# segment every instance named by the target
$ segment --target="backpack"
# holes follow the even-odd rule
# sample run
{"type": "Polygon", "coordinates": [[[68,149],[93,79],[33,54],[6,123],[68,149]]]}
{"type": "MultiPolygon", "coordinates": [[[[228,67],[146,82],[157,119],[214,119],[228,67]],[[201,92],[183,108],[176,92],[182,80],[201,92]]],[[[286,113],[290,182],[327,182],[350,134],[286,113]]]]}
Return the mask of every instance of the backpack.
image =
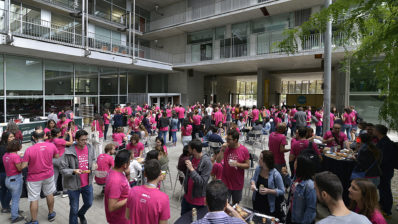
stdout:
{"type": "Polygon", "coordinates": [[[398,171],[398,142],[393,142],[395,147],[394,148],[394,156],[395,160],[394,165],[394,169],[397,169],[398,171]]]}
{"type": "Polygon", "coordinates": [[[321,160],[319,156],[313,147],[313,142],[309,141],[308,147],[300,152],[300,154],[306,154],[310,155],[310,157],[314,164],[315,172],[317,173],[322,171],[322,169],[321,160]]]}

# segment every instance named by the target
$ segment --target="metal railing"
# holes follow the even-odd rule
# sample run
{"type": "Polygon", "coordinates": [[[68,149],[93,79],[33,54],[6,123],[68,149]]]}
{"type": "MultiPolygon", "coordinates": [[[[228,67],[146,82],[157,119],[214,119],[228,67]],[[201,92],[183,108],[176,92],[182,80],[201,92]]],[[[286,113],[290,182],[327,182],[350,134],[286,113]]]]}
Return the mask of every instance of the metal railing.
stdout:
{"type": "Polygon", "coordinates": [[[47,2],[51,4],[57,5],[62,7],[70,9],[81,10],[81,1],[69,0],[40,0],[46,2],[47,2]]]}
{"type": "Polygon", "coordinates": [[[276,1],[279,0],[223,0],[215,2],[214,4],[205,5],[198,7],[190,7],[186,8],[183,12],[175,13],[170,16],[161,16],[161,8],[158,14],[158,18],[150,22],[149,31],[154,31],[166,27],[184,23],[216,15],[233,11],[239,9],[263,4],[267,2],[276,1]]]}

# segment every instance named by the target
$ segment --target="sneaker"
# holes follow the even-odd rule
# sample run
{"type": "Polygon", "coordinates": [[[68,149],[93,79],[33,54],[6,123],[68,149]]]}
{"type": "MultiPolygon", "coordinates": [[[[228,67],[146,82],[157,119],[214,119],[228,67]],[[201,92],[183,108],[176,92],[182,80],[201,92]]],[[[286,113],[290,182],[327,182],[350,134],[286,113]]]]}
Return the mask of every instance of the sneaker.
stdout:
{"type": "Polygon", "coordinates": [[[87,224],[87,221],[85,217],[83,216],[78,216],[80,220],[80,224],[87,224]]]}
{"type": "Polygon", "coordinates": [[[40,224],[38,223],[40,222],[36,221],[31,220],[31,221],[24,223],[27,224],[40,224]]]}
{"type": "Polygon", "coordinates": [[[12,222],[10,223],[16,223],[21,221],[25,219],[24,218],[23,216],[19,216],[15,219],[10,221],[12,222]]]}
{"type": "Polygon", "coordinates": [[[55,191],[57,192],[53,193],[53,196],[56,197],[60,195],[62,193],[59,191],[55,191]]]}
{"type": "Polygon", "coordinates": [[[48,221],[52,222],[53,221],[54,221],[56,216],[56,212],[54,210],[52,213],[48,214],[48,221]]]}
{"type": "Polygon", "coordinates": [[[24,211],[23,210],[19,210],[18,213],[20,215],[22,215],[24,211]]]}
{"type": "Polygon", "coordinates": [[[3,208],[2,210],[1,208],[1,213],[11,213],[11,209],[7,208],[3,208]]]}

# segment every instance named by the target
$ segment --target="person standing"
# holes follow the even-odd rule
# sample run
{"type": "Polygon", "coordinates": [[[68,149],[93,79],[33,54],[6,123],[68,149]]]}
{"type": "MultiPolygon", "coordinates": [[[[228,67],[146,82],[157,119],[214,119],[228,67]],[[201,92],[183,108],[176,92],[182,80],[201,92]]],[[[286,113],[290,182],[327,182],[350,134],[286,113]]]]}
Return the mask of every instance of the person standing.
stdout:
{"type": "Polygon", "coordinates": [[[380,166],[382,175],[380,177],[380,183],[378,187],[380,196],[380,205],[383,212],[388,216],[392,215],[391,209],[393,202],[393,198],[391,188],[391,180],[394,175],[394,167],[398,162],[397,160],[398,156],[398,149],[396,145],[390,139],[387,135],[388,131],[387,127],[383,125],[376,125],[374,129],[374,134],[378,140],[376,147],[380,149],[382,154],[382,158],[380,166]]]}
{"type": "MultiPolygon", "coordinates": [[[[110,143],[105,146],[105,153],[99,155],[97,159],[97,167],[98,165],[97,171],[104,172],[108,173],[106,175],[107,177],[108,174],[110,169],[114,167],[114,160],[112,156],[114,153],[115,155],[115,145],[112,143],[110,143]]],[[[100,185],[105,185],[106,181],[106,177],[102,177],[102,176],[106,176],[105,175],[101,175],[101,177],[96,177],[98,176],[95,177],[95,182],[100,185]]],[[[104,192],[104,188],[103,190],[102,194],[104,192]]]]}
{"type": "Polygon", "coordinates": [[[230,130],[227,135],[227,143],[222,145],[222,151],[224,155],[224,163],[222,179],[228,189],[229,199],[232,195],[232,200],[233,204],[239,203],[242,198],[242,191],[244,184],[244,170],[250,167],[249,153],[247,148],[239,143],[239,132],[235,130],[230,130]]]}
{"type": "Polygon", "coordinates": [[[104,126],[104,139],[106,142],[107,138],[107,135],[108,131],[111,118],[111,115],[109,109],[105,109],[103,116],[104,124],[105,128],[104,126]]]}
{"type": "Polygon", "coordinates": [[[85,215],[88,210],[92,205],[93,201],[93,189],[92,185],[93,175],[90,171],[93,170],[95,159],[95,154],[93,148],[90,144],[87,144],[88,138],[88,133],[84,130],[79,130],[76,134],[76,143],[70,147],[66,149],[60,167],[64,182],[64,187],[68,192],[70,203],[69,224],[77,224],[79,218],[81,224],[86,224],[87,222],[85,215]],[[79,200],[80,194],[82,194],[83,204],[79,211],[79,200]]]}
{"type": "Polygon", "coordinates": [[[185,109],[181,104],[178,108],[178,111],[176,107],[176,111],[178,114],[178,118],[179,120],[178,127],[179,131],[183,123],[185,115],[185,109]]]}
{"type": "Polygon", "coordinates": [[[255,104],[252,109],[252,118],[253,116],[252,120],[252,124],[254,124],[258,119],[259,121],[259,116],[260,112],[259,111],[256,107],[255,104]]]}
{"type": "Polygon", "coordinates": [[[110,224],[128,224],[129,222],[126,218],[125,214],[126,210],[127,199],[129,194],[130,189],[128,180],[130,160],[131,153],[127,150],[123,150],[118,152],[115,158],[115,167],[109,171],[109,174],[106,180],[105,188],[105,192],[104,203],[107,222],[110,224]]]}
{"type": "Polygon", "coordinates": [[[286,167],[286,163],[284,154],[285,152],[289,152],[290,150],[284,148],[287,144],[286,137],[284,134],[286,129],[286,127],[284,123],[280,123],[276,128],[276,132],[272,132],[269,136],[268,146],[270,151],[273,152],[275,164],[275,168],[280,172],[281,172],[282,167],[286,167]]]}
{"type": "Polygon", "coordinates": [[[93,142],[93,145],[95,154],[95,158],[99,155],[103,153],[102,147],[103,149],[104,133],[104,121],[99,114],[96,114],[94,118],[94,121],[92,122],[91,129],[92,132],[97,131],[99,132],[99,142],[93,142]]]}
{"type": "Polygon", "coordinates": [[[351,134],[352,124],[354,117],[353,119],[351,111],[352,112],[350,108],[344,108],[344,114],[342,115],[342,119],[344,123],[343,130],[344,133],[345,131],[349,141],[351,141],[351,134]]]}
{"type": "Polygon", "coordinates": [[[23,177],[21,172],[22,170],[22,164],[21,157],[17,154],[22,147],[21,143],[18,140],[14,139],[7,146],[7,152],[4,156],[2,160],[3,161],[7,177],[5,181],[6,186],[10,191],[12,196],[11,217],[11,223],[15,223],[23,220],[25,217],[19,215],[19,203],[22,191],[23,181],[23,177]]]}
{"type": "Polygon", "coordinates": [[[296,129],[296,119],[294,117],[296,116],[294,116],[297,111],[296,107],[294,104],[292,108],[290,111],[289,116],[291,124],[291,132],[290,137],[293,137],[294,133],[295,135],[296,129]]]}
{"type": "Polygon", "coordinates": [[[11,210],[10,204],[11,198],[12,197],[11,193],[8,189],[5,184],[6,174],[5,168],[3,162],[3,157],[6,152],[7,152],[6,148],[8,143],[15,139],[13,133],[9,132],[3,132],[1,137],[0,146],[0,199],[2,210],[1,208],[1,213],[9,213],[11,210]]]}
{"type": "Polygon", "coordinates": [[[170,218],[170,206],[169,199],[168,195],[164,193],[157,189],[159,182],[163,180],[160,163],[156,159],[146,160],[144,167],[144,175],[147,179],[147,184],[140,186],[136,186],[131,189],[130,190],[127,201],[126,217],[130,222],[130,224],[151,224],[155,223],[164,224],[168,223],[168,219],[170,218]]]}
{"type": "Polygon", "coordinates": [[[33,139],[35,140],[36,144],[26,149],[22,162],[22,169],[28,167],[27,183],[28,199],[30,203],[31,220],[28,224],[34,224],[38,223],[37,219],[38,209],[38,201],[42,190],[47,199],[48,212],[48,221],[54,221],[57,212],[53,211],[54,205],[54,199],[53,194],[56,190],[54,178],[53,158],[59,158],[59,154],[56,146],[52,143],[44,142],[44,133],[42,130],[38,130],[33,133],[33,139]]]}
{"type": "Polygon", "coordinates": [[[297,128],[302,127],[306,127],[307,123],[306,124],[307,115],[303,110],[303,108],[302,107],[298,107],[298,110],[294,115],[293,119],[296,120],[296,126],[297,128]]]}
{"type": "Polygon", "coordinates": [[[322,108],[318,108],[315,113],[315,117],[317,118],[318,122],[316,122],[316,136],[323,136],[323,113],[322,108]]]}
{"type": "Polygon", "coordinates": [[[192,210],[193,207],[199,209],[205,207],[206,185],[211,175],[212,167],[212,163],[209,156],[202,152],[202,145],[201,140],[195,139],[190,141],[188,145],[188,150],[191,156],[192,155],[191,159],[186,160],[185,164],[187,168],[186,177],[184,180],[184,189],[185,193],[181,203],[181,215],[192,210]]]}

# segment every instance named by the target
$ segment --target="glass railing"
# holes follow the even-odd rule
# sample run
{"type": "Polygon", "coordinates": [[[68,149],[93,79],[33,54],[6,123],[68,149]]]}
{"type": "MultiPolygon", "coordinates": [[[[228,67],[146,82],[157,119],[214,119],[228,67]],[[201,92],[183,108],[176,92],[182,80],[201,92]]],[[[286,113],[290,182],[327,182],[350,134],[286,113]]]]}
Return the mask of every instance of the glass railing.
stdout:
{"type": "Polygon", "coordinates": [[[59,6],[70,9],[81,10],[81,1],[71,0],[40,0],[46,2],[47,2],[51,4],[59,6]]]}
{"type": "Polygon", "coordinates": [[[184,11],[179,13],[175,13],[170,16],[163,16],[161,8],[157,14],[153,13],[159,17],[150,22],[150,26],[149,31],[152,31],[175,25],[189,22],[212,16],[233,11],[235,10],[257,5],[279,0],[221,0],[213,4],[200,6],[201,7],[189,7],[184,11]]]}
{"type": "MultiPolygon", "coordinates": [[[[27,38],[73,46],[75,47],[84,48],[82,35],[81,34],[81,28],[80,24],[72,23],[65,25],[54,24],[48,21],[38,19],[30,18],[25,15],[13,12],[10,12],[10,29],[12,34],[16,36],[27,37],[27,38]]],[[[134,50],[132,47],[131,51],[131,55],[129,55],[129,49],[128,42],[110,38],[111,37],[103,36],[93,33],[88,33],[87,37],[89,49],[96,50],[107,53],[117,54],[123,56],[131,56],[134,50]]],[[[136,57],[167,63],[172,63],[172,55],[159,49],[136,45],[135,54],[136,57]]],[[[3,19],[0,32],[7,33],[5,23],[3,19]]],[[[4,10],[0,10],[0,15],[7,15],[4,10]]]]}

